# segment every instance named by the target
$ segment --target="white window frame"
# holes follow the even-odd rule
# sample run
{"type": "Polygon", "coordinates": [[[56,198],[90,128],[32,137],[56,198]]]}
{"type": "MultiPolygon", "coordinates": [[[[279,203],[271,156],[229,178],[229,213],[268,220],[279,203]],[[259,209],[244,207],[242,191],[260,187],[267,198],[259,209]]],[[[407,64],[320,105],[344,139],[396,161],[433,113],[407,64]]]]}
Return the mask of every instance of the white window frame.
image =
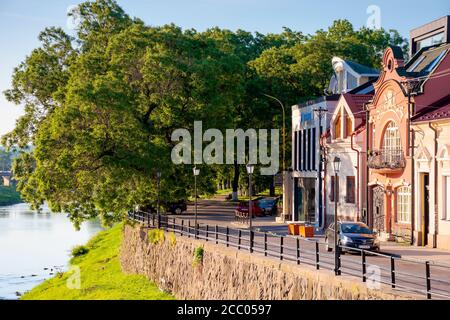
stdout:
{"type": "Polygon", "coordinates": [[[403,186],[398,188],[397,187],[396,194],[396,219],[398,223],[407,224],[411,223],[411,187],[409,186],[403,186]]]}
{"type": "Polygon", "coordinates": [[[397,125],[394,121],[390,121],[384,133],[383,140],[383,146],[382,148],[384,152],[384,161],[389,162],[395,161],[398,157],[399,153],[401,153],[402,149],[401,138],[399,129],[397,125]]]}
{"type": "Polygon", "coordinates": [[[450,176],[443,176],[443,205],[442,220],[446,221],[450,221],[450,190],[449,186],[450,182],[450,176]]]}

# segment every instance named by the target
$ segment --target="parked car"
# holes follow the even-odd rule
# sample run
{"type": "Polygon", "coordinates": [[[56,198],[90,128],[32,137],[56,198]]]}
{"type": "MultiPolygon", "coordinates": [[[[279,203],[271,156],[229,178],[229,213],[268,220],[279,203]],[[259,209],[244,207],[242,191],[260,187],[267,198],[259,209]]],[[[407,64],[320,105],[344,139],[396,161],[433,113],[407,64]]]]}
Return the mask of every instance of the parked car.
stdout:
{"type": "MultiPolygon", "coordinates": [[[[380,251],[380,245],[379,240],[376,233],[365,224],[360,222],[338,222],[338,244],[350,248],[354,248],[367,250],[374,251],[380,251]]],[[[326,231],[325,240],[327,251],[331,252],[334,248],[335,231],[333,222],[326,231]]],[[[341,252],[358,251],[345,248],[342,248],[341,252]]]]}
{"type": "MultiPolygon", "coordinates": [[[[243,201],[238,204],[238,205],[235,210],[235,215],[246,216],[248,217],[249,212],[249,202],[247,201],[243,201]]],[[[264,214],[263,210],[259,207],[258,202],[258,200],[254,200],[256,201],[252,201],[252,216],[255,217],[262,217],[264,214]]]]}
{"type": "Polygon", "coordinates": [[[180,201],[164,203],[167,211],[172,213],[173,214],[181,214],[187,210],[187,204],[185,200],[178,200],[180,201]]]}
{"type": "Polygon", "coordinates": [[[264,198],[258,201],[258,205],[262,210],[265,216],[266,215],[276,215],[277,211],[278,198],[264,198]]]}
{"type": "MultiPolygon", "coordinates": [[[[166,202],[161,202],[161,213],[169,212],[173,214],[181,214],[187,210],[187,204],[185,200],[180,200],[176,201],[166,202]]],[[[153,213],[157,213],[157,205],[155,204],[147,204],[149,205],[144,205],[139,208],[141,210],[145,212],[153,213]]]]}

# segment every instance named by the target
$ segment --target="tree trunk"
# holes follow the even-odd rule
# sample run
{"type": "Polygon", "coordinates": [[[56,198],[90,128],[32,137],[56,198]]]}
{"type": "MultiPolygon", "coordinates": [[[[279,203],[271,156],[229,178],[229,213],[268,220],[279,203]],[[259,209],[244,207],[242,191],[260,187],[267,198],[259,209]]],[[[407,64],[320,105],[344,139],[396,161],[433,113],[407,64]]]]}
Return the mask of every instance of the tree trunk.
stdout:
{"type": "Polygon", "coordinates": [[[269,196],[271,197],[275,197],[275,176],[274,174],[273,179],[270,179],[269,192],[269,196]]]}
{"type": "Polygon", "coordinates": [[[234,176],[232,186],[232,199],[233,201],[237,201],[238,199],[238,192],[239,174],[239,166],[237,162],[237,160],[235,160],[234,165],[234,176]]]}

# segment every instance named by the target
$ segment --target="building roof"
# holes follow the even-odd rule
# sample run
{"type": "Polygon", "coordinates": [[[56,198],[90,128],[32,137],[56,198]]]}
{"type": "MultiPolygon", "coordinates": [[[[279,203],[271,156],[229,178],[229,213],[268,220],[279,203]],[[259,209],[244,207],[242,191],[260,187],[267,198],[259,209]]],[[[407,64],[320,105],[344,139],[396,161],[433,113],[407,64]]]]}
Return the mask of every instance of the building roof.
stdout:
{"type": "Polygon", "coordinates": [[[404,60],[403,50],[398,46],[397,46],[392,45],[388,47],[391,48],[392,51],[394,55],[394,58],[398,60],[404,60]]]}
{"type": "Polygon", "coordinates": [[[369,95],[349,94],[343,94],[343,97],[346,101],[355,118],[360,118],[365,119],[366,115],[366,113],[364,109],[364,105],[370,101],[373,97],[373,95],[369,95]]]}
{"type": "Polygon", "coordinates": [[[412,117],[413,122],[433,121],[439,120],[446,119],[450,118],[450,92],[447,97],[441,101],[433,105],[423,109],[421,112],[412,117]]]}
{"type": "Polygon", "coordinates": [[[344,61],[356,72],[361,75],[378,75],[379,73],[379,71],[373,68],[368,67],[352,61],[346,60],[344,61]]]}
{"type": "Polygon", "coordinates": [[[365,94],[373,95],[375,91],[374,88],[373,84],[377,81],[378,78],[374,79],[372,79],[360,86],[348,92],[348,93],[353,94],[360,94],[367,95],[365,94]]]}

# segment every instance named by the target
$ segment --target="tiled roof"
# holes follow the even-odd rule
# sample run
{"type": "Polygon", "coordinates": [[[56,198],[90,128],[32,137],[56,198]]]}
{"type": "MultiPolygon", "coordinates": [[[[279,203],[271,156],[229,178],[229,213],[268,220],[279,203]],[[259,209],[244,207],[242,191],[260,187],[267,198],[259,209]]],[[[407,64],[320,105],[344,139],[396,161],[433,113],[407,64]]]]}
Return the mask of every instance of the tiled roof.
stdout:
{"type": "Polygon", "coordinates": [[[450,119],[450,95],[449,95],[446,100],[445,100],[439,104],[434,105],[423,109],[423,112],[412,117],[412,121],[415,122],[431,121],[436,120],[450,119]]]}
{"type": "Polygon", "coordinates": [[[391,45],[392,46],[388,46],[392,49],[394,56],[395,59],[402,60],[404,59],[403,51],[402,50],[399,46],[395,46],[391,45]]]}
{"type": "Polygon", "coordinates": [[[361,75],[368,75],[366,74],[373,75],[378,75],[379,73],[379,71],[375,69],[368,67],[352,61],[346,60],[344,61],[356,72],[361,75]]]}
{"type": "Polygon", "coordinates": [[[354,117],[356,118],[360,118],[365,119],[366,115],[366,113],[363,108],[366,103],[370,101],[373,97],[373,95],[368,95],[348,94],[344,94],[343,96],[352,112],[354,117]]]}
{"type": "Polygon", "coordinates": [[[353,94],[374,94],[374,88],[373,83],[377,81],[378,77],[377,79],[372,79],[360,86],[348,92],[348,93],[353,94]]]}

